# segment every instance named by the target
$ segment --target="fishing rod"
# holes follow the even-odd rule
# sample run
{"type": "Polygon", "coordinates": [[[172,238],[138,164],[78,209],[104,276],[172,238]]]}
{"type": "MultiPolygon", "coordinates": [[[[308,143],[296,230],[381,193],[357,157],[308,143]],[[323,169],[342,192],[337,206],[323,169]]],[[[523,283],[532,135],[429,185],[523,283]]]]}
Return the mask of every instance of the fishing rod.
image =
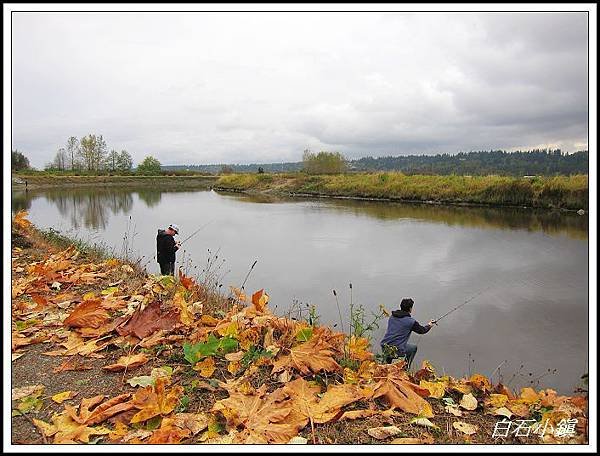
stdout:
{"type": "Polygon", "coordinates": [[[215,220],[212,220],[207,223],[203,225],[182,241],[179,243],[180,245],[184,243],[188,240],[194,236],[203,229],[215,220]]]}
{"type": "Polygon", "coordinates": [[[255,260],[247,274],[241,287],[240,286],[240,290],[243,290],[247,280],[249,277],[254,267],[257,263],[257,260],[255,260]]]}
{"type": "Polygon", "coordinates": [[[491,284],[490,286],[480,291],[465,301],[444,314],[440,317],[436,319],[433,320],[435,325],[436,324],[442,319],[446,317],[451,314],[457,310],[458,310],[491,288],[491,284]]]}

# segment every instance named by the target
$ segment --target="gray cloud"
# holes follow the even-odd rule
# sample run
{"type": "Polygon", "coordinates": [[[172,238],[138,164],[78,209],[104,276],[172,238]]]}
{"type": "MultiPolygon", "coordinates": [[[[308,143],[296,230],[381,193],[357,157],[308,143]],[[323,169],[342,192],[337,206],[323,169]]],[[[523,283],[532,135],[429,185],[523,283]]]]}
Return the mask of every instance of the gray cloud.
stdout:
{"type": "Polygon", "coordinates": [[[474,149],[558,146],[571,152],[587,146],[587,64],[587,18],[586,13],[390,14],[368,13],[197,13],[193,14],[57,13],[13,13],[13,146],[25,152],[35,166],[43,166],[70,135],[103,134],[111,147],[130,150],[136,161],[151,153],[165,163],[197,163],[299,160],[303,149],[336,149],[351,157],[366,155],[454,152],[474,149]]]}

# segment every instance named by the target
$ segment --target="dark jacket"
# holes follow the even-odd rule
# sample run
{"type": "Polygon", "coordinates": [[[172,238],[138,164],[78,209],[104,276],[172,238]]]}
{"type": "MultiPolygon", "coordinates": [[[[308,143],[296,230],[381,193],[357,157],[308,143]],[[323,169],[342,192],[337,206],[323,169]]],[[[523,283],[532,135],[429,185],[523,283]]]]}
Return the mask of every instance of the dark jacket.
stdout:
{"type": "Polygon", "coordinates": [[[159,229],[157,236],[157,263],[175,263],[175,253],[178,249],[175,242],[174,238],[163,230],[159,229]]]}
{"type": "Polygon", "coordinates": [[[397,347],[399,353],[404,353],[408,341],[410,336],[411,332],[415,332],[419,334],[427,333],[432,327],[429,325],[422,326],[407,312],[400,310],[394,310],[391,317],[389,318],[387,330],[385,335],[381,342],[381,345],[389,345],[397,347]]]}

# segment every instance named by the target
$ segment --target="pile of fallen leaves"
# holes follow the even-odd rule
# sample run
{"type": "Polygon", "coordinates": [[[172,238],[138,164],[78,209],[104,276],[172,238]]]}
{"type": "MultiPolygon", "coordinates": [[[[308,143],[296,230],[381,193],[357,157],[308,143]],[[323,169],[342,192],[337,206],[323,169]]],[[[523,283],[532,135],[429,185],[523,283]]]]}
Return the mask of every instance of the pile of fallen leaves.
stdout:
{"type": "MultiPolygon", "coordinates": [[[[526,420],[556,427],[563,420],[577,419],[577,437],[564,438],[548,433],[539,440],[551,443],[581,443],[587,441],[586,396],[558,396],[555,391],[524,388],[518,393],[479,374],[460,379],[438,375],[427,361],[413,375],[406,371],[404,361],[385,365],[377,364],[366,338],[349,337],[330,328],[275,315],[268,309],[269,295],[262,289],[250,295],[233,287],[226,310],[209,312],[211,296],[201,284],[179,272],[179,277],[146,275],[138,289],[128,288],[131,266],[115,259],[95,263],[83,261],[73,246],[24,265],[19,247],[13,247],[12,356],[14,362],[33,344],[49,344],[43,356],[65,358],[56,371],[91,369],[82,360],[105,360],[109,353],[120,353],[119,358],[104,362],[103,371],[118,373],[114,381],[129,385],[131,391],[108,398],[103,394],[77,400],[77,392],[69,390],[51,396],[52,402],[65,406],[47,421],[30,418],[48,443],[179,443],[192,441],[210,443],[292,443],[321,442],[317,434],[323,425],[380,418],[385,425],[401,419],[422,430],[417,437],[408,437],[395,425],[368,427],[368,435],[383,443],[433,443],[442,430],[435,422],[436,410],[453,423],[446,431],[460,434],[465,442],[480,429],[466,418],[484,414],[503,420],[526,420]],[[187,378],[191,376],[195,387],[218,392],[210,404],[190,413],[189,397],[176,372],[187,378]],[[152,368],[148,375],[131,375],[134,370],[155,365],[157,351],[165,347],[180,358],[175,367],[164,365],[152,368]],[[117,271],[124,279],[106,283],[117,271]]],[[[44,385],[13,388],[14,415],[33,415],[42,408],[44,385]]],[[[26,235],[32,229],[22,212],[14,218],[13,228],[26,235]]]]}

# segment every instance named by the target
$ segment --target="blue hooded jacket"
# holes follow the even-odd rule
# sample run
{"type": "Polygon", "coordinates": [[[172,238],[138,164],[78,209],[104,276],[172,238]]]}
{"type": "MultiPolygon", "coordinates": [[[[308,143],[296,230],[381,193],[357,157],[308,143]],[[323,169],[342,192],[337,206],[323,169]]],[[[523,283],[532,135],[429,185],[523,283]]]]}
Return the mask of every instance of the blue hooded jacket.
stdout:
{"type": "Polygon", "coordinates": [[[388,321],[387,330],[381,342],[381,345],[389,345],[397,347],[399,354],[403,354],[410,336],[411,332],[415,332],[419,334],[425,334],[431,329],[431,325],[421,326],[408,312],[401,310],[394,310],[388,321]]]}

